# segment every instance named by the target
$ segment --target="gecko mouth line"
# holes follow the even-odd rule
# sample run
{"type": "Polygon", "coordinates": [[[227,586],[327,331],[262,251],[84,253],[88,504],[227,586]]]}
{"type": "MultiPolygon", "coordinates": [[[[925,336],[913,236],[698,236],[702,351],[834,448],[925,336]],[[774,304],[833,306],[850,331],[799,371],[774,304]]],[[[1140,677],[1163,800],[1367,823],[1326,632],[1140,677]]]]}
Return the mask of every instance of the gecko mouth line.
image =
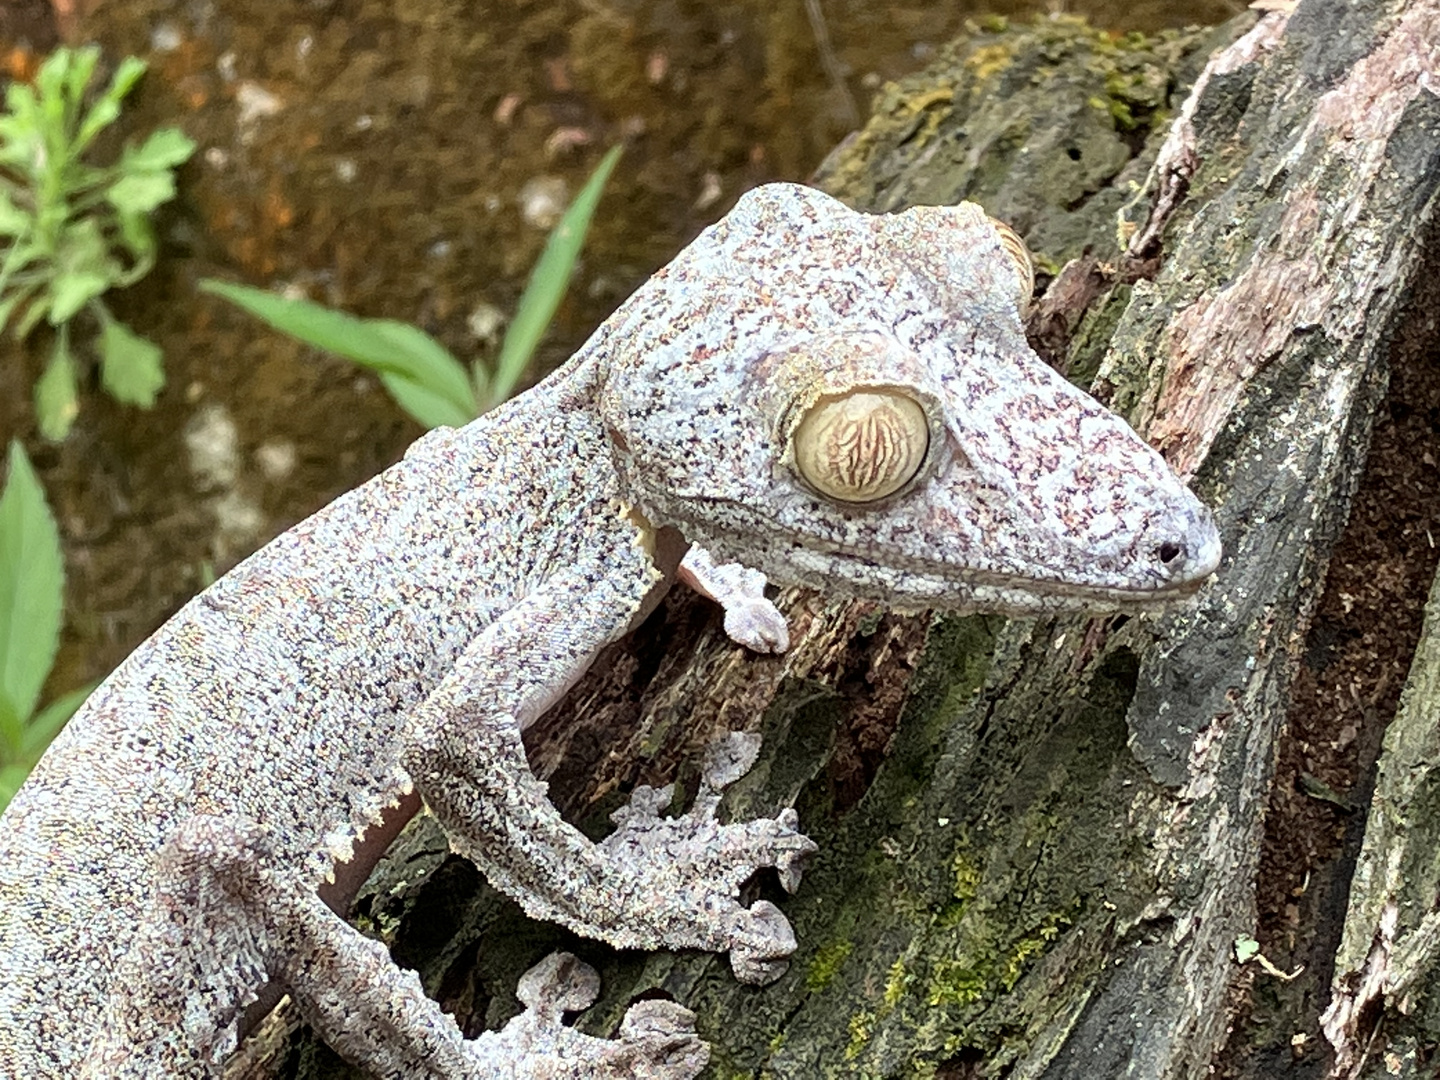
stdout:
{"type": "MultiPolygon", "coordinates": [[[[1080,606],[1097,601],[1113,601],[1131,607],[1146,605],[1157,606],[1194,595],[1218,568],[1221,553],[1218,540],[1213,534],[1197,543],[1187,543],[1184,550],[1192,552],[1193,566],[1174,578],[1157,580],[1151,585],[1128,588],[1079,582],[1058,577],[1032,577],[974,568],[960,569],[941,561],[891,553],[886,555],[885,564],[912,572],[934,583],[935,604],[941,604],[946,585],[963,587],[983,595],[986,591],[1040,593],[1057,601],[1080,606]]],[[[805,536],[807,550],[841,558],[868,568],[881,569],[883,564],[863,549],[805,536]]],[[[765,525],[775,534],[793,541],[802,540],[802,535],[766,518],[765,525]]],[[[735,534],[723,530],[715,534],[724,540],[735,534]]],[[[930,590],[915,597],[921,603],[930,590]]]]}

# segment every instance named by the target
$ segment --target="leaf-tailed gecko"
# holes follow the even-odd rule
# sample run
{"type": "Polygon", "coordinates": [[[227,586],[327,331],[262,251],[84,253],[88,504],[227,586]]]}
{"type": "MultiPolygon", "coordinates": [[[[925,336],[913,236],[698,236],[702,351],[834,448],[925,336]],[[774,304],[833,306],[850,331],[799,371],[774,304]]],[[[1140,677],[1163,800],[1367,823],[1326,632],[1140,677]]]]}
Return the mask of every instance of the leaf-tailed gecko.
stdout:
{"type": "Polygon", "coordinates": [[[772,820],[720,824],[714,793],[746,767],[745,747],[711,765],[694,810],[663,818],[661,793],[640,789],[607,839],[594,844],[557,815],[527,764],[520,734],[578,678],[599,650],[640,620],[677,575],[721,602],[730,636],[756,650],[784,650],[785,621],[764,596],[765,579],[916,608],[1042,612],[1151,607],[1194,592],[1219,564],[1220,546],[1211,515],[1129,427],[1047,367],[1027,347],[1020,318],[1033,284],[1023,245],[971,203],[868,216],[802,186],[758,188],[630,297],[567,364],[529,392],[465,427],[428,433],[398,463],[274,540],[188,603],[110,676],[60,735],[0,821],[0,1073],[30,1077],[213,1076],[234,1046],[246,1009],[286,991],[324,1040],[382,1077],[693,1077],[707,1053],[680,1005],[650,1000],[631,1008],[615,1040],[580,1035],[559,1019],[594,998],[594,974],[567,956],[551,957],[521,981],[525,1012],[502,1031],[468,1041],[408,972],[335,914],[422,797],[458,850],[530,912],[621,947],[726,950],[740,979],[766,982],[794,948],[793,932],[774,904],[740,905],[739,885],[756,867],[775,866],[791,888],[812,846],[788,809],[772,820]]]}

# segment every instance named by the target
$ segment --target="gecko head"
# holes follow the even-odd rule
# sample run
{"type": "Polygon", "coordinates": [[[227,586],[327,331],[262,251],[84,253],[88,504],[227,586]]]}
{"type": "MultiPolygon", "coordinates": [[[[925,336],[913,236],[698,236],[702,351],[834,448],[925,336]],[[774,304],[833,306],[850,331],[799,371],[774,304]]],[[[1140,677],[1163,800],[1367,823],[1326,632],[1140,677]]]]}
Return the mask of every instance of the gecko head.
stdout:
{"type": "Polygon", "coordinates": [[[1219,564],[1220,546],[1214,519],[1161,458],[1120,419],[1046,366],[1026,345],[1020,315],[1030,291],[1029,264],[1017,239],[970,204],[880,216],[860,215],[809,189],[777,184],[752,193],[627,304],[595,341],[607,365],[600,403],[626,496],[658,524],[672,525],[720,559],[747,563],[775,581],[882,599],[900,607],[1031,612],[1151,607],[1194,592],[1219,564]]]}

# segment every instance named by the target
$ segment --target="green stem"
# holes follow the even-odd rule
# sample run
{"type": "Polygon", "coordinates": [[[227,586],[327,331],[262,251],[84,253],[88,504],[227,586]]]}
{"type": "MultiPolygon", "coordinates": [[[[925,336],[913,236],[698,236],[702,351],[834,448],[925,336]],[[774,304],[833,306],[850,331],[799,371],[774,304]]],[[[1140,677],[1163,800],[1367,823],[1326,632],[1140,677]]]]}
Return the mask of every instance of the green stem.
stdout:
{"type": "Polygon", "coordinates": [[[13,242],[7,252],[3,266],[0,266],[0,295],[4,295],[10,284],[11,279],[23,264],[17,260],[29,235],[28,231],[13,238],[13,242]]]}
{"type": "Polygon", "coordinates": [[[114,168],[106,168],[91,179],[83,183],[74,185],[69,188],[67,195],[71,202],[71,217],[75,216],[105,201],[107,191],[112,182],[120,177],[120,171],[114,168]]]}

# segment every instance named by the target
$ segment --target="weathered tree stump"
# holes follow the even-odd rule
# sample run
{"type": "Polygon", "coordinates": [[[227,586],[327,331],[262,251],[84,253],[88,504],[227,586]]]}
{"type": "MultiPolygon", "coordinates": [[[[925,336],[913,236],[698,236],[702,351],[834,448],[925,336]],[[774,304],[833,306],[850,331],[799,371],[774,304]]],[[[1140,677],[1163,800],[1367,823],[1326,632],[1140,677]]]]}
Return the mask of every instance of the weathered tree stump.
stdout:
{"type": "MultiPolygon", "coordinates": [[[[607,1033],[635,997],[664,992],[690,1005],[713,1048],[712,1077],[1204,1077],[1228,1038],[1237,974],[1236,941],[1252,936],[1263,822],[1293,679],[1387,385],[1386,352],[1434,231],[1440,136],[1440,3],[1307,0],[1294,11],[1250,16],[1217,31],[1117,40],[1068,21],[976,30],[924,74],[882,91],[873,121],[826,162],[817,182],[868,210],[972,199],[1013,223],[1056,279],[1031,324],[1038,346],[1145,430],[1218,513],[1227,548],[1223,568],[1194,606],[1161,618],[1034,620],[904,618],[807,594],[785,595],[795,645],[785,658],[750,657],[726,643],[715,612],[680,594],[602,662],[536,730],[531,755],[563,810],[597,829],[634,783],[693,782],[700,751],[725,730],[762,731],[761,763],[727,798],[739,818],[793,803],[821,850],[796,897],[757,881],[792,917],[801,945],[788,973],[770,988],[741,987],[712,956],[620,954],[522,919],[421,819],[371,881],[357,911],[472,1032],[512,1014],[517,976],[553,947],[568,947],[601,969],[606,993],[581,1026],[607,1033]]],[[[1417,829],[1404,857],[1430,868],[1406,893],[1379,846],[1342,957],[1342,969],[1361,969],[1387,905],[1402,905],[1395,950],[1433,969],[1433,844],[1417,829]]],[[[1404,1045],[1422,1056],[1437,1038],[1433,995],[1382,980],[1345,991],[1368,1006],[1332,1024],[1340,1040],[1369,1039],[1378,1006],[1423,1000],[1404,1045]]],[[[349,1075],[322,1046],[285,1049],[282,1011],[232,1075],[303,1075],[349,1075]]],[[[1433,731],[1391,748],[1391,771],[1434,741],[1433,731]]]]}

